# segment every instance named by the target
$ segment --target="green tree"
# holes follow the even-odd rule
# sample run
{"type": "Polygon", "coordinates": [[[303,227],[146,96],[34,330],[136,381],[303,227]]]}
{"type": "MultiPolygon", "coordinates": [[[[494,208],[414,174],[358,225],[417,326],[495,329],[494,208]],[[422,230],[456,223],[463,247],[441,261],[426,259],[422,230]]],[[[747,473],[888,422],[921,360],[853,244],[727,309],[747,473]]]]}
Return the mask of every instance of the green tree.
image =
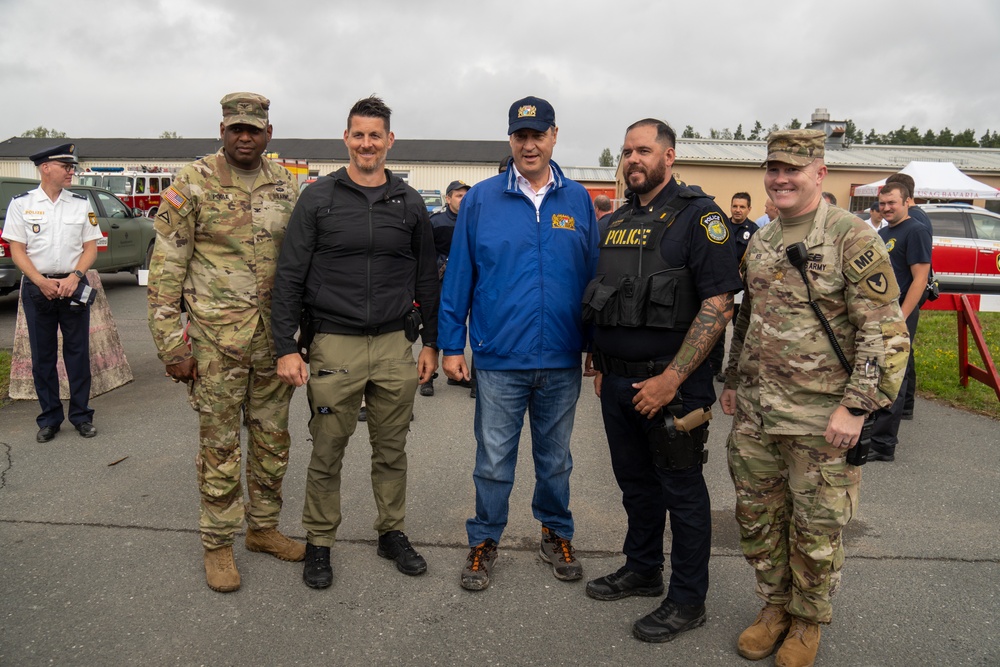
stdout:
{"type": "Polygon", "coordinates": [[[754,141],[758,141],[763,139],[762,134],[764,129],[760,121],[757,120],[748,138],[749,140],[754,141]]]}
{"type": "Polygon", "coordinates": [[[967,129],[955,136],[955,139],[953,145],[957,147],[977,147],[978,143],[975,137],[975,133],[973,129],[967,129]]]}
{"type": "Polygon", "coordinates": [[[861,144],[864,140],[864,136],[862,132],[854,123],[850,118],[845,121],[845,131],[844,142],[847,147],[855,143],[861,144]]]}
{"type": "Polygon", "coordinates": [[[183,138],[175,131],[163,131],[159,136],[160,139],[176,139],[183,138]]]}
{"type": "Polygon", "coordinates": [[[1000,133],[996,132],[992,132],[988,129],[984,135],[980,139],[979,145],[984,148],[1000,148],[1000,133]]]}
{"type": "Polygon", "coordinates": [[[871,128],[865,138],[865,144],[875,144],[884,143],[883,138],[875,132],[874,128],[871,128]]]}
{"type": "Polygon", "coordinates": [[[954,135],[952,131],[947,127],[939,132],[936,145],[943,146],[950,146],[954,145],[954,135]]]}
{"type": "Polygon", "coordinates": [[[745,140],[746,138],[743,133],[742,124],[739,124],[736,130],[733,134],[733,140],[745,140]]]}
{"type": "Polygon", "coordinates": [[[733,139],[733,134],[728,128],[724,128],[721,130],[717,130],[713,128],[710,128],[710,139],[733,139]]]}
{"type": "Polygon", "coordinates": [[[703,137],[697,132],[694,129],[691,125],[687,125],[683,131],[681,137],[686,138],[699,139],[703,137]]]}
{"type": "Polygon", "coordinates": [[[66,133],[54,129],[46,128],[41,125],[33,129],[27,130],[21,134],[20,137],[33,138],[66,138],[66,133]]]}
{"type": "Polygon", "coordinates": [[[800,121],[796,118],[793,118],[786,127],[786,129],[790,129],[794,130],[797,129],[801,129],[802,125],[800,121]]]}
{"type": "Polygon", "coordinates": [[[937,141],[937,137],[933,130],[928,129],[924,134],[921,140],[921,145],[926,146],[932,146],[936,145],[937,141]]]}

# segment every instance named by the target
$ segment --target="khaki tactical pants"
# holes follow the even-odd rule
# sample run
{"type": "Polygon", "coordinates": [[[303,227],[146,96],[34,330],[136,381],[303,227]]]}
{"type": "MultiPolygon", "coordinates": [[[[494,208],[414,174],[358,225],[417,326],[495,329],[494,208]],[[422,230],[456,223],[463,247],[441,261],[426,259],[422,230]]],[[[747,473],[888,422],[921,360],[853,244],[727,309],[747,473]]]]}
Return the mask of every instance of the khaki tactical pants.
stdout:
{"type": "Polygon", "coordinates": [[[199,414],[200,446],[196,461],[201,501],[199,524],[204,548],[214,549],[231,544],[244,519],[244,497],[241,479],[240,423],[242,416],[248,432],[247,484],[249,493],[249,509],[246,513],[247,524],[251,529],[260,530],[277,526],[282,503],[281,484],[288,464],[290,440],[287,428],[290,401],[294,388],[280,381],[276,373],[276,365],[269,352],[263,325],[259,323],[252,340],[249,358],[242,361],[226,356],[208,341],[192,338],[192,350],[198,365],[198,379],[193,385],[191,404],[199,414]]]}
{"type": "Polygon", "coordinates": [[[311,415],[309,426],[313,439],[313,451],[308,470],[303,520],[309,543],[319,546],[332,546],[341,521],[340,486],[342,460],[348,442],[356,427],[362,395],[367,405],[367,422],[371,446],[371,480],[378,513],[374,528],[380,534],[393,530],[404,530],[407,459],[405,445],[418,379],[411,344],[401,331],[374,336],[359,336],[332,334],[317,334],[310,349],[310,375],[308,393],[311,415]]]}

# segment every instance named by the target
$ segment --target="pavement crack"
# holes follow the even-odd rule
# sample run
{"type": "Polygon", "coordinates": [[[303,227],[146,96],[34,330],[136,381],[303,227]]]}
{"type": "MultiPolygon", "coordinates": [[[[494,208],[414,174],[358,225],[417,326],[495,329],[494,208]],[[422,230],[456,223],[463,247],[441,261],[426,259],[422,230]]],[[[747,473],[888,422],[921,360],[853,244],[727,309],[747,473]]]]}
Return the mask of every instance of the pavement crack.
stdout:
{"type": "MultiPolygon", "coordinates": [[[[85,522],[26,520],[0,518],[0,524],[35,526],[98,528],[116,530],[139,531],[198,535],[200,531],[196,528],[176,528],[141,525],[118,524],[105,522],[85,522]]],[[[897,562],[918,562],[985,564],[1000,564],[1000,557],[990,558],[972,558],[937,556],[891,555],[881,556],[869,556],[855,553],[850,556],[850,560],[897,562]]],[[[468,546],[463,542],[430,542],[410,541],[414,547],[466,550],[468,546]]],[[[577,556],[591,559],[618,558],[622,555],[620,551],[576,549],[577,556]]],[[[744,556],[727,549],[713,549],[711,559],[736,559],[743,560],[744,556]]],[[[378,540],[372,539],[338,539],[336,544],[374,546],[378,540]]],[[[523,546],[516,543],[508,547],[500,543],[499,548],[506,552],[533,552],[537,548],[523,546]]],[[[307,537],[302,534],[284,533],[290,537],[304,541],[307,537]]],[[[236,535],[244,535],[245,531],[241,530],[236,535]]],[[[669,556],[670,550],[664,552],[669,556]]]]}
{"type": "Polygon", "coordinates": [[[0,455],[0,489],[4,489],[6,482],[6,472],[12,468],[12,459],[11,446],[6,443],[0,443],[4,451],[0,455]]]}

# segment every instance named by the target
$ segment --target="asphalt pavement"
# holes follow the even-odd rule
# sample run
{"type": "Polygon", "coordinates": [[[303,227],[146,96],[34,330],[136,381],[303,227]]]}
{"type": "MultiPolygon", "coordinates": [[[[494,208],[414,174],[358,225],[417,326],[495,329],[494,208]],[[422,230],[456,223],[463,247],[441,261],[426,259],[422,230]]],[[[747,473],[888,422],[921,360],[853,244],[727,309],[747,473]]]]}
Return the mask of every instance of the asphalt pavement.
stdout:
{"type": "MultiPolygon", "coordinates": [[[[0,665],[357,665],[751,665],[735,653],[735,638],[754,618],[761,604],[753,592],[753,573],[740,554],[724,445],[731,421],[716,407],[705,474],[712,497],[714,528],[707,624],[665,645],[646,644],[631,638],[631,623],[659,604],[649,597],[601,603],[585,596],[583,582],[560,583],[537,555],[540,530],[530,511],[533,476],[528,428],[524,433],[508,523],[490,589],[475,594],[459,588],[459,575],[467,553],[464,522],[473,510],[473,403],[467,391],[438,380],[436,397],[417,397],[410,439],[407,533],[430,564],[426,575],[407,578],[376,554],[367,429],[360,423],[345,458],[342,489],[344,518],[333,553],[334,585],[319,592],[302,584],[301,565],[246,551],[239,537],[235,552],[244,585],[237,593],[217,594],[206,587],[197,527],[198,501],[194,464],[198,425],[182,388],[165,378],[146,325],[145,292],[129,274],[102,275],[103,282],[136,381],[92,400],[99,436],[83,440],[67,424],[52,443],[35,443],[37,403],[20,400],[0,410],[0,665]]],[[[818,665],[1000,665],[1000,510],[1000,427],[996,421],[918,399],[915,421],[903,422],[896,462],[866,465],[858,515],[845,532],[847,559],[831,625],[824,628],[818,665]]],[[[625,517],[610,463],[596,397],[585,379],[573,436],[572,509],[576,519],[575,547],[589,579],[621,567],[625,517]]],[[[292,449],[281,529],[304,540],[300,519],[310,447],[305,390],[297,390],[291,408],[292,449]]],[[[12,346],[17,295],[0,297],[0,348],[12,346]]]]}

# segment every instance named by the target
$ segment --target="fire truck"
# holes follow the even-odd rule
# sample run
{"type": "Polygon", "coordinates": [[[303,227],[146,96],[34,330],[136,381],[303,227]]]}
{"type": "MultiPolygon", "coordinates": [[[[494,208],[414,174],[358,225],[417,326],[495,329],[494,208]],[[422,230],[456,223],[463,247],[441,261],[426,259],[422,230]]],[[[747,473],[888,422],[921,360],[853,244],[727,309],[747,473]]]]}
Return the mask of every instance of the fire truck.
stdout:
{"type": "Polygon", "coordinates": [[[173,177],[171,173],[156,168],[146,171],[138,171],[126,170],[121,167],[93,167],[77,175],[77,180],[80,185],[96,186],[110,190],[130,208],[141,210],[145,215],[154,216],[160,204],[160,193],[169,187],[173,177]]]}

